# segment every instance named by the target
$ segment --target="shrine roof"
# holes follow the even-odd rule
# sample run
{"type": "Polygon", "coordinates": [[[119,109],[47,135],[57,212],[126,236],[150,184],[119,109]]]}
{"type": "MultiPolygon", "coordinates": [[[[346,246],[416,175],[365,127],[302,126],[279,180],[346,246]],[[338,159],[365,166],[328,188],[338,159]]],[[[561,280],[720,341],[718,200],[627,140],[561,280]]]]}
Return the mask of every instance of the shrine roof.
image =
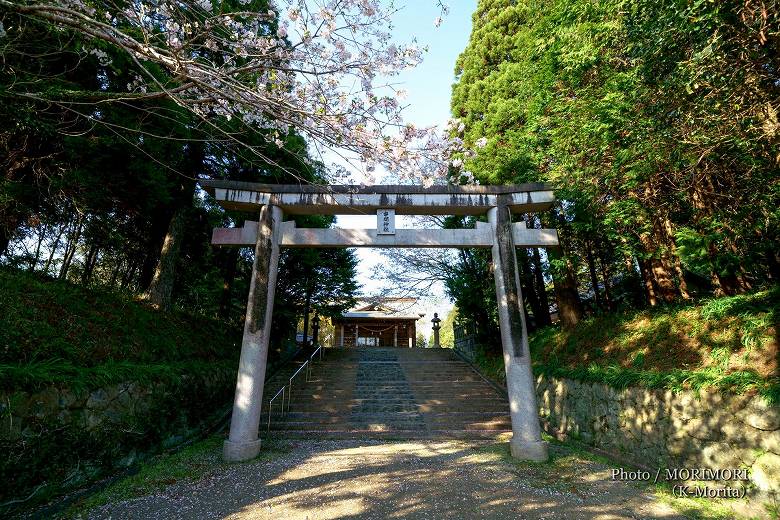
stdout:
{"type": "Polygon", "coordinates": [[[358,311],[359,312],[347,312],[342,314],[340,318],[343,319],[371,319],[394,320],[418,320],[425,316],[425,314],[397,314],[379,311],[366,311],[362,312],[358,311]]]}

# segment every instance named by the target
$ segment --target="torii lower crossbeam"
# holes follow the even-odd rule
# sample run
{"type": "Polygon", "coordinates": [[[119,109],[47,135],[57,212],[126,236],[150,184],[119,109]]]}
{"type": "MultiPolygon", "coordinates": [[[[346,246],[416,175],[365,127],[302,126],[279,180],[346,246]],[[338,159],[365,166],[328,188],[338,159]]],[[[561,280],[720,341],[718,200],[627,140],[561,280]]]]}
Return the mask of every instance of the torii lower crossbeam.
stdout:
{"type": "MultiPolygon", "coordinates": [[[[318,248],[366,247],[385,248],[491,248],[494,242],[493,229],[488,223],[478,222],[475,229],[397,229],[393,235],[379,235],[376,229],[355,229],[333,228],[327,229],[297,228],[292,220],[282,223],[279,246],[289,248],[313,247],[318,248]]],[[[229,247],[247,247],[254,246],[256,242],[258,222],[247,221],[242,228],[217,228],[213,230],[212,244],[216,246],[229,247]]],[[[550,247],[558,245],[558,238],[556,229],[527,229],[524,223],[514,223],[512,229],[514,242],[517,247],[550,247]]]]}

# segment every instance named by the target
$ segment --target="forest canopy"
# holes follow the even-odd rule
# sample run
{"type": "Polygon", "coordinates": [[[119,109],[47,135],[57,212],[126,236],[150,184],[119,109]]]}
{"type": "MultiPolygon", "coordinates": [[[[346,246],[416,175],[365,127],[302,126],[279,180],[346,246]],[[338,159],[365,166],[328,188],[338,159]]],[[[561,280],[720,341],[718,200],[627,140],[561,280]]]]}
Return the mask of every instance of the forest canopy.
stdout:
{"type": "MultiPolygon", "coordinates": [[[[539,301],[551,274],[563,325],[575,325],[585,308],[595,312],[684,301],[708,295],[734,295],[780,280],[780,67],[780,5],[776,2],[733,1],[557,0],[479,0],[469,44],[457,60],[451,105],[453,117],[460,121],[466,148],[477,150],[474,156],[462,156],[466,168],[483,184],[551,181],[561,202],[545,222],[527,218],[529,227],[559,227],[564,255],[552,250],[546,262],[531,250],[517,253],[526,276],[522,287],[538,323],[547,323],[548,307],[539,301]]],[[[489,280],[485,262],[471,255],[460,260],[462,274],[448,284],[462,316],[480,312],[485,296],[473,297],[482,280],[489,280]]]]}

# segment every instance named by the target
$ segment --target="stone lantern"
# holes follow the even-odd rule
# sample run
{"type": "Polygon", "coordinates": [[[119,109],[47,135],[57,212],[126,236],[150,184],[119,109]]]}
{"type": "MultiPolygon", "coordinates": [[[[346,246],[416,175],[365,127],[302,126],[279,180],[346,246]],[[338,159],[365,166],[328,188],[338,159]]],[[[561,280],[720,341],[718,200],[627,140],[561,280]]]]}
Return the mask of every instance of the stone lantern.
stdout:
{"type": "Polygon", "coordinates": [[[432,318],[434,339],[433,344],[433,348],[440,348],[440,339],[439,335],[440,333],[440,324],[441,320],[438,316],[438,313],[434,313],[434,318],[432,318]]]}
{"type": "Polygon", "coordinates": [[[312,342],[313,346],[317,346],[319,343],[319,317],[316,313],[313,320],[312,329],[312,342]]]}

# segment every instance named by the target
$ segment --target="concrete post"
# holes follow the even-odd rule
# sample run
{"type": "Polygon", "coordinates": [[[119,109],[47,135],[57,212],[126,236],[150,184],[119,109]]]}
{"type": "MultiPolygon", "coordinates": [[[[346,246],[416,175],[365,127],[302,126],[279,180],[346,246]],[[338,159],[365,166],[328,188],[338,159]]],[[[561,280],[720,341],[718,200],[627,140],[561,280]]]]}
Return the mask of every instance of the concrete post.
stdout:
{"type": "Polygon", "coordinates": [[[547,443],[542,441],[534,379],[531,366],[520,281],[513,239],[510,210],[501,196],[498,207],[491,208],[488,212],[488,220],[493,228],[495,235],[492,253],[502,343],[513,436],[509,443],[513,457],[523,460],[544,461],[548,459],[547,443]]]}
{"type": "Polygon", "coordinates": [[[413,336],[412,331],[412,326],[408,324],[407,328],[408,340],[408,348],[413,348],[414,343],[415,339],[413,336]]]}
{"type": "Polygon", "coordinates": [[[355,327],[355,332],[354,347],[358,347],[359,341],[358,343],[359,333],[359,326],[356,322],[355,327]]]}
{"type": "Polygon", "coordinates": [[[339,328],[339,341],[338,346],[341,348],[345,347],[344,346],[344,325],[340,323],[339,328]]]}
{"type": "Polygon", "coordinates": [[[396,324],[394,327],[394,340],[393,345],[394,347],[398,347],[398,327],[396,324]]]}
{"type": "Polygon", "coordinates": [[[262,406],[262,401],[272,315],[279,260],[279,235],[283,217],[282,211],[279,207],[268,204],[262,207],[260,215],[252,276],[248,300],[233,410],[231,420],[229,438],[223,444],[223,458],[228,461],[239,461],[252,459],[259,453],[261,442],[257,435],[262,406]]]}

